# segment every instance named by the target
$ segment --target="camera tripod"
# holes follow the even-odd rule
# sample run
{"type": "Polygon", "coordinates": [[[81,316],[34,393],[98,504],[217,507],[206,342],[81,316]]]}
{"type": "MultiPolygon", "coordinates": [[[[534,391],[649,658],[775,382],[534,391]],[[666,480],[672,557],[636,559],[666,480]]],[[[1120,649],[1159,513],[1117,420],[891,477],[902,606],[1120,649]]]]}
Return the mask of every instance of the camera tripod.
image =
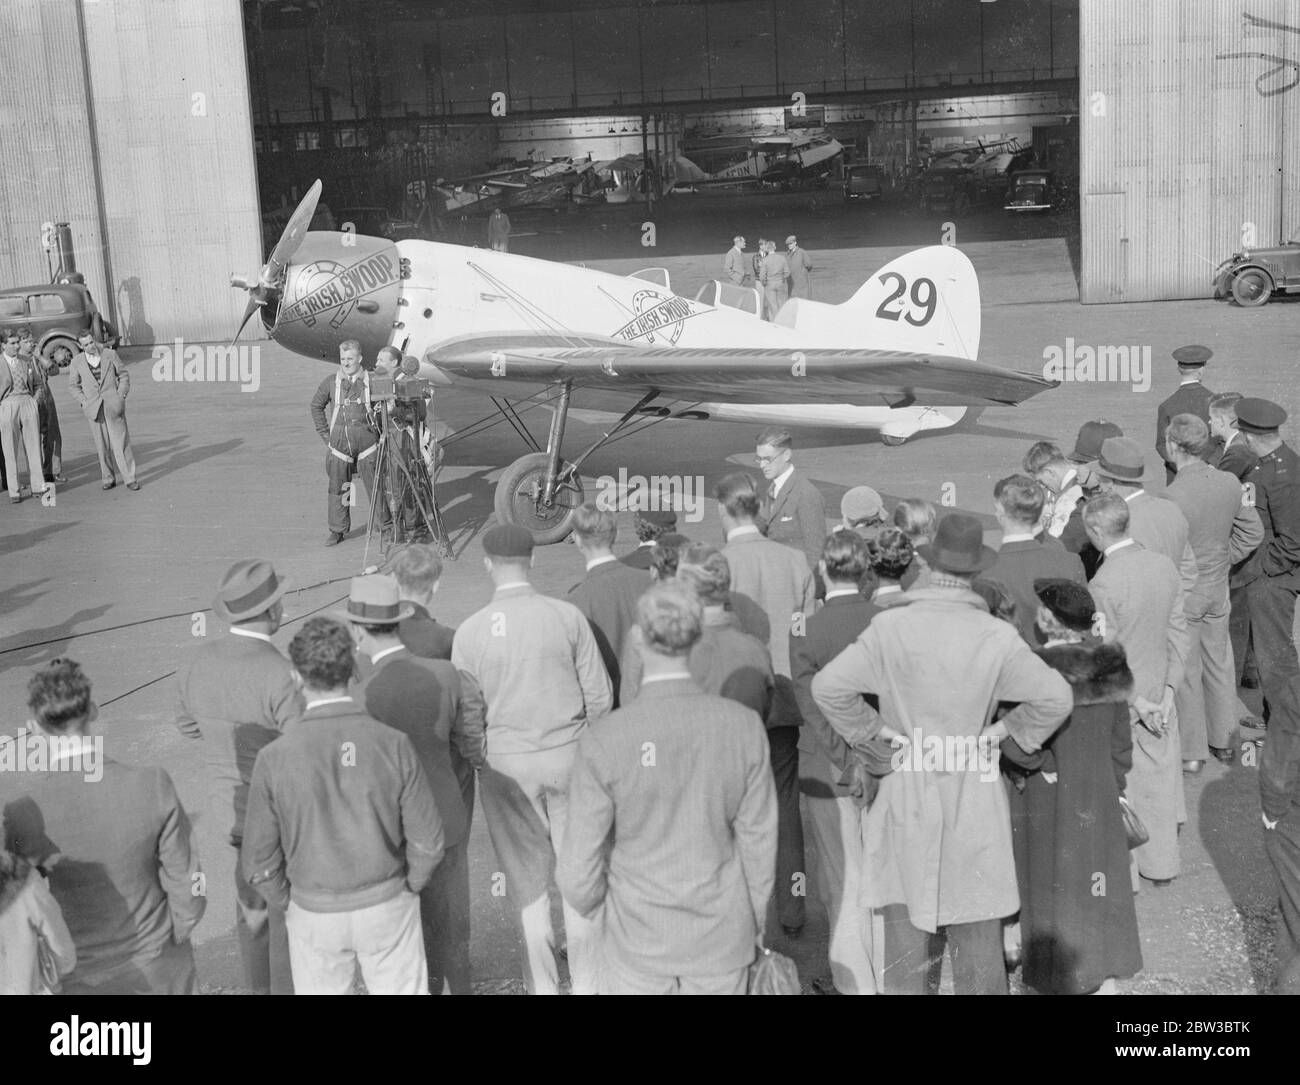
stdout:
{"type": "MultiPolygon", "coordinates": [[[[433,542],[442,558],[452,556],[450,544],[436,499],[432,475],[420,453],[420,432],[423,424],[415,417],[407,424],[393,418],[395,404],[380,402],[376,409],[380,433],[375,470],[375,489],[390,513],[392,538],[384,547],[385,553],[393,543],[414,542],[433,542]]],[[[374,533],[380,508],[379,500],[372,500],[367,529],[367,552],[374,533]]]]}

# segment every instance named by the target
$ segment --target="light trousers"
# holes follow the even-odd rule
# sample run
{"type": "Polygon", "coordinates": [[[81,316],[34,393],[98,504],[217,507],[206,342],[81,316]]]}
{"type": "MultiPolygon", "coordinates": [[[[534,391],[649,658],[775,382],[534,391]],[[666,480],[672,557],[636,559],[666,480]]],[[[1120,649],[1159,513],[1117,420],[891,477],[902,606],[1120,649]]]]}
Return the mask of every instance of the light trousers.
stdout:
{"type": "Polygon", "coordinates": [[[428,975],[422,934],[419,897],[405,889],[391,900],[360,910],[340,912],[311,912],[290,901],[287,911],[287,929],[294,990],[296,994],[347,994],[351,992],[358,965],[369,994],[428,994],[428,975]]]}
{"type": "Polygon", "coordinates": [[[91,434],[99,461],[102,482],[107,483],[115,481],[113,462],[115,458],[126,482],[134,482],[136,478],[136,466],[131,448],[125,413],[124,403],[119,399],[112,402],[112,410],[108,399],[101,403],[96,419],[89,422],[91,434]]]}
{"type": "Polygon", "coordinates": [[[0,401],[0,444],[3,448],[9,492],[12,498],[20,495],[18,448],[20,444],[25,451],[28,464],[31,490],[36,494],[44,489],[45,481],[41,467],[42,461],[38,407],[32,395],[11,395],[0,401]]]}
{"type": "Polygon", "coordinates": [[[601,973],[600,994],[619,995],[743,995],[747,993],[749,968],[716,976],[695,976],[673,977],[630,973],[614,967],[607,962],[601,973]]]}
{"type": "Polygon", "coordinates": [[[1206,760],[1209,746],[1227,749],[1236,721],[1236,688],[1233,649],[1229,628],[1229,608],[1225,590],[1222,601],[1205,607],[1203,600],[1199,606],[1190,601],[1187,616],[1189,649],[1184,678],[1176,694],[1176,703],[1181,735],[1182,760],[1206,760]]]}
{"type": "MultiPolygon", "coordinates": [[[[559,994],[559,976],[549,894],[555,858],[563,844],[568,818],[568,785],[577,746],[576,742],[560,748],[530,753],[489,755],[490,764],[480,775],[480,798],[489,834],[505,881],[505,887],[525,949],[524,977],[530,994],[559,994]]],[[[599,966],[598,921],[580,916],[565,900],[563,911],[572,994],[595,994],[599,966]]]]}

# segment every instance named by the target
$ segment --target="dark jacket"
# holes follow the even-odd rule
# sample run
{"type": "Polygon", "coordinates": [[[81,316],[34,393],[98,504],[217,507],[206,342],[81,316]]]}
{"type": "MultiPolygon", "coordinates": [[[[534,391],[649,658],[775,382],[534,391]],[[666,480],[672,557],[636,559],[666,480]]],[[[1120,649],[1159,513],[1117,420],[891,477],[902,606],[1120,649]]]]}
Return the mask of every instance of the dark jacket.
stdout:
{"type": "Polygon", "coordinates": [[[816,568],[827,535],[824,500],[816,486],[796,469],[782,487],[774,500],[770,496],[770,487],[762,502],[760,515],[765,525],[765,533],[769,539],[792,547],[804,553],[810,570],[816,568]]]}
{"type": "Polygon", "coordinates": [[[166,772],[159,767],[132,767],[104,758],[102,779],[90,780],[76,772],[0,773],[0,805],[3,809],[4,847],[50,872],[50,888],[76,944],[77,966],[64,981],[104,988],[164,954],[172,944],[184,944],[204,913],[206,903],[191,823],[166,772]]]}
{"type": "Polygon", "coordinates": [[[406,647],[415,655],[422,658],[450,660],[455,630],[443,625],[431,617],[428,611],[418,604],[412,604],[416,613],[399,623],[399,636],[406,647]]]}
{"type": "Polygon", "coordinates": [[[1174,416],[1183,413],[1194,414],[1209,425],[1209,402],[1215,394],[1197,380],[1182,384],[1174,393],[1161,403],[1158,409],[1155,445],[1158,455],[1165,464],[1168,475],[1166,481],[1170,481],[1174,473],[1173,464],[1166,459],[1165,438],[1168,425],[1174,416]]]}
{"type": "Polygon", "coordinates": [[[1096,990],[1107,977],[1127,978],[1141,969],[1142,962],[1133,897],[1129,889],[1129,853],[1119,802],[1133,758],[1128,703],[1134,680],[1121,646],[1087,641],[1044,648],[1037,654],[1070,683],[1075,703],[1071,715],[1039,751],[1027,755],[1011,738],[1002,743],[1003,765],[1015,785],[1009,792],[1016,867],[1021,899],[1020,916],[1025,982],[1041,992],[1078,994],[1096,990]],[[1055,774],[1055,782],[1049,782],[1042,773],[1055,774]]]}
{"type": "Polygon", "coordinates": [[[1016,603],[1016,624],[1026,642],[1035,647],[1042,643],[1035,628],[1038,599],[1032,583],[1038,578],[1058,578],[1071,580],[1081,585],[1086,583],[1083,563],[1078,555],[1070,552],[1055,541],[1019,540],[1001,545],[994,563],[980,578],[1000,583],[1016,603]]]}
{"type": "Polygon", "coordinates": [[[241,858],[245,879],[273,905],[284,909],[291,900],[300,907],[315,912],[355,911],[386,902],[406,889],[419,893],[444,852],[444,834],[436,803],[410,738],[360,711],[351,697],[342,701],[308,708],[303,717],[290,725],[281,738],[260,752],[253,773],[241,858]]]}
{"type": "Polygon", "coordinates": [[[1258,457],[1248,446],[1240,435],[1236,433],[1226,446],[1220,445],[1211,465],[1219,469],[1234,475],[1241,481],[1245,481],[1249,473],[1258,461],[1258,457]]]}
{"type": "Polygon", "coordinates": [[[449,661],[419,658],[403,647],[381,659],[354,694],[355,700],[374,718],[410,737],[434,795],[443,829],[445,849],[453,847],[465,838],[467,823],[466,812],[451,760],[450,742],[452,734],[463,732],[460,678],[449,661]]]}
{"type": "Polygon", "coordinates": [[[611,682],[617,708],[620,685],[620,661],[627,632],[636,622],[637,604],[641,596],[651,583],[650,575],[616,560],[608,560],[595,566],[587,572],[585,578],[570,589],[567,597],[584,615],[590,624],[611,682]]]}
{"type": "Polygon", "coordinates": [[[232,634],[205,643],[177,675],[176,725],[183,735],[201,741],[213,815],[222,818],[221,829],[237,847],[241,840],[249,785],[258,751],[280,735],[285,725],[302,714],[302,700],[293,680],[291,664],[271,643],[255,637],[232,634]]]}
{"type": "Polygon", "coordinates": [[[646,545],[642,544],[632,551],[622,556],[619,561],[623,564],[634,569],[649,571],[651,567],[651,556],[654,544],[646,545]]]}

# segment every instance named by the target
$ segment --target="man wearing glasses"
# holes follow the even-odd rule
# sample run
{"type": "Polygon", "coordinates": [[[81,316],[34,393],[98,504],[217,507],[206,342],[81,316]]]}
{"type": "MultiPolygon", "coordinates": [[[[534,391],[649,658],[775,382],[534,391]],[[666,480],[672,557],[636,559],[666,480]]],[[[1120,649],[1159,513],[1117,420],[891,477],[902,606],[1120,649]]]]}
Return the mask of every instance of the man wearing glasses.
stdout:
{"type": "Polygon", "coordinates": [[[766,537],[804,552],[811,570],[816,568],[826,536],[825,509],[821,494],[811,482],[794,468],[792,460],[792,438],[787,429],[768,428],[757,437],[756,460],[769,486],[762,496],[761,518],[766,522],[766,537]]]}
{"type": "Polygon", "coordinates": [[[20,440],[27,456],[32,494],[44,494],[46,484],[41,469],[41,453],[39,435],[39,415],[34,394],[38,385],[38,378],[31,363],[19,354],[20,336],[16,330],[6,329],[2,335],[3,362],[0,366],[0,441],[7,466],[7,480],[11,502],[16,504],[22,500],[19,478],[19,462],[16,452],[20,440]]]}
{"type": "Polygon", "coordinates": [[[110,490],[117,484],[112,463],[115,458],[125,477],[127,488],[137,492],[141,487],[136,480],[136,467],[131,448],[125,413],[125,402],[130,390],[129,375],[115,351],[100,345],[89,331],[84,331],[77,337],[81,352],[76,355],[70,367],[69,387],[88,420],[100,465],[103,490],[110,490]]]}

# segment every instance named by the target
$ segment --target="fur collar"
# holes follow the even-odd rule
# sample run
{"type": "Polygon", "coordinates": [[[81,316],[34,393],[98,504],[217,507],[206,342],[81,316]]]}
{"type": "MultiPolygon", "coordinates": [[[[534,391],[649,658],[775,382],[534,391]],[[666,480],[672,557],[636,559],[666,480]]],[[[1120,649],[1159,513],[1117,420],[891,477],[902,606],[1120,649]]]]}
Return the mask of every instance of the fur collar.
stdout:
{"type": "Polygon", "coordinates": [[[1124,649],[1118,644],[1086,641],[1078,644],[1063,644],[1038,650],[1037,654],[1050,666],[1061,674],[1072,687],[1075,705],[1120,702],[1127,702],[1132,692],[1134,677],[1128,666],[1124,649]]]}

